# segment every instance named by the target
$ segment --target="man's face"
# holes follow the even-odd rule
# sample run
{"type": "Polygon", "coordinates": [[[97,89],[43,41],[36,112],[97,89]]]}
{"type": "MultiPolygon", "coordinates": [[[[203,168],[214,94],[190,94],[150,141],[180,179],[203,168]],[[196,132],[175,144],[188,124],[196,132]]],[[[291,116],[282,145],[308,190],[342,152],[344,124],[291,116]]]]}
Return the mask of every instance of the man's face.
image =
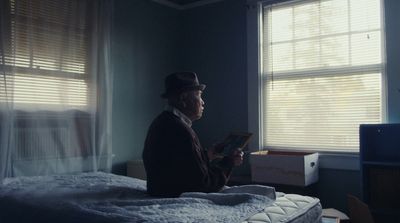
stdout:
{"type": "Polygon", "coordinates": [[[198,90],[194,90],[194,91],[185,92],[184,94],[186,94],[183,100],[186,106],[183,111],[192,121],[200,119],[202,115],[204,108],[204,102],[202,99],[202,91],[198,90]]]}

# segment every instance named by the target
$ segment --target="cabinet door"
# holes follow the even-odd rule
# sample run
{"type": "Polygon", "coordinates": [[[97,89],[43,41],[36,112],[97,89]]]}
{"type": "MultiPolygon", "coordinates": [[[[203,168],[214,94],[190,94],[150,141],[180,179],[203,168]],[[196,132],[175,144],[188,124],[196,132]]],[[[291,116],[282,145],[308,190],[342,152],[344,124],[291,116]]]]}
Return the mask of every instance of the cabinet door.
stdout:
{"type": "Polygon", "coordinates": [[[395,220],[400,218],[400,145],[400,124],[370,124],[360,126],[360,163],[362,179],[362,184],[363,200],[370,208],[376,222],[388,222],[387,219],[395,220]]]}

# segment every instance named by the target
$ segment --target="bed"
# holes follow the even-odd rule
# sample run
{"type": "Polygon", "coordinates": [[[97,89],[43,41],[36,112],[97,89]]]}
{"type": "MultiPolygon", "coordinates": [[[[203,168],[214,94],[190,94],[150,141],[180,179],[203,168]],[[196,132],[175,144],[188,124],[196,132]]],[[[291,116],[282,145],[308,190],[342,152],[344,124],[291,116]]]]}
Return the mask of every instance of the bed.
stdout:
{"type": "Polygon", "coordinates": [[[98,223],[147,222],[212,222],[265,223],[316,223],[321,221],[322,208],[319,199],[295,194],[286,194],[277,192],[272,188],[259,185],[250,185],[227,188],[220,193],[184,193],[180,198],[159,198],[149,197],[146,193],[146,182],[139,179],[100,172],[91,172],[67,175],[61,175],[6,178],[0,185],[0,223],[30,222],[60,222],[89,223],[94,222],[98,223]]]}

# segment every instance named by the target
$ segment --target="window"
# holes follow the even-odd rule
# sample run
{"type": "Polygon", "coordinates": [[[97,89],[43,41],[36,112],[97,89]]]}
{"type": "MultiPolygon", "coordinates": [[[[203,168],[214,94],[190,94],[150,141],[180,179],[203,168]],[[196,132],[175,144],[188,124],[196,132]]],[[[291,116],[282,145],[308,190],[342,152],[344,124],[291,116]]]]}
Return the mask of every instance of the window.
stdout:
{"type": "Polygon", "coordinates": [[[262,12],[261,52],[262,56],[262,122],[262,136],[263,146],[267,148],[282,148],[306,150],[359,152],[359,124],[364,123],[381,123],[384,117],[383,87],[384,79],[384,56],[381,4],[381,0],[321,0],[319,1],[296,1],[273,5],[263,5],[262,12]]]}
{"type": "Polygon", "coordinates": [[[0,180],[6,177],[33,175],[61,174],[87,171],[110,170],[112,149],[111,143],[112,77],[110,62],[110,55],[112,12],[112,1],[106,0],[0,0],[0,155],[0,180]]]}
{"type": "Polygon", "coordinates": [[[12,99],[14,108],[24,110],[32,108],[55,110],[77,108],[86,109],[90,101],[90,94],[88,80],[88,63],[89,23],[81,23],[78,18],[85,18],[85,7],[80,7],[80,1],[48,0],[37,1],[21,0],[2,1],[5,6],[3,18],[6,22],[2,28],[3,48],[0,48],[0,64],[4,72],[0,81],[0,101],[3,102],[12,99]]]}

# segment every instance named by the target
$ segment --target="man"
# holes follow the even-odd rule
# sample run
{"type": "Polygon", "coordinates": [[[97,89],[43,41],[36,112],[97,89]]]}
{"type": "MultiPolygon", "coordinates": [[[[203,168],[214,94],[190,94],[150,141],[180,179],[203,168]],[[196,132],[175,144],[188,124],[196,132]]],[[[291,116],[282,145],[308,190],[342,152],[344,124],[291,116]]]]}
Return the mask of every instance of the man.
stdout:
{"type": "Polygon", "coordinates": [[[204,108],[204,102],[201,97],[202,91],[207,87],[203,84],[199,84],[198,78],[194,72],[177,72],[167,76],[165,80],[165,93],[161,96],[169,101],[166,108],[153,122],[149,128],[145,142],[143,153],[143,160],[147,176],[147,190],[150,195],[165,197],[175,197],[184,192],[217,192],[227,183],[233,167],[241,164],[243,160],[243,153],[238,150],[231,155],[224,158],[218,162],[210,162],[216,157],[214,151],[215,148],[211,148],[208,152],[203,149],[196,134],[191,127],[192,122],[201,118],[204,108]]]}

